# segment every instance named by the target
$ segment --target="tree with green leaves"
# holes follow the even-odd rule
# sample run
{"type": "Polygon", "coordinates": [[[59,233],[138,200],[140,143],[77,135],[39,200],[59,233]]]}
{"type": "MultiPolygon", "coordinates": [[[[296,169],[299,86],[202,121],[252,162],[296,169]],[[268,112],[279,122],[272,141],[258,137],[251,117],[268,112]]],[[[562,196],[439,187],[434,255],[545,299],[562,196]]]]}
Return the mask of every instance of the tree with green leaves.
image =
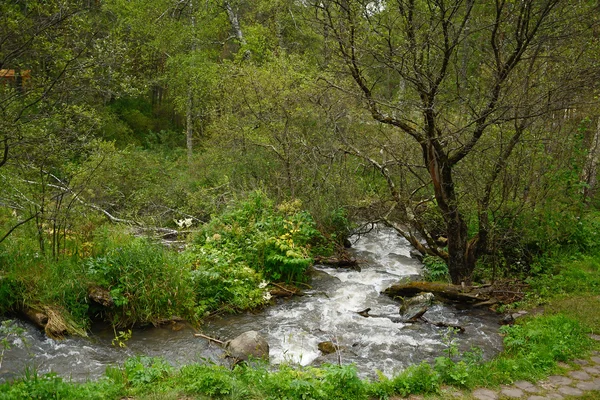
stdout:
{"type": "Polygon", "coordinates": [[[320,32],[328,32],[327,38],[353,83],[353,88],[332,83],[341,89],[354,92],[374,120],[392,129],[389,142],[407,143],[420,154],[420,161],[382,145],[379,155],[345,141],[348,151],[370,163],[386,180],[392,205],[382,218],[394,226],[422,253],[441,257],[447,262],[453,284],[470,283],[477,260],[490,251],[490,218],[494,204],[508,201],[499,191],[502,186],[501,178],[526,137],[530,141],[534,131],[548,129],[549,124],[542,123],[544,117],[568,108],[576,99],[580,84],[576,59],[589,48],[582,46],[566,55],[565,50],[589,35],[589,27],[579,22],[592,12],[593,5],[584,2],[576,5],[560,0],[493,1],[457,0],[399,0],[395,1],[328,0],[314,2],[320,32]],[[444,238],[438,238],[419,215],[424,205],[433,204],[442,220],[444,238]],[[415,177],[409,188],[400,185],[395,170],[401,166],[415,177]],[[461,178],[458,171],[467,167],[476,178],[480,190],[467,186],[468,179],[461,178]],[[467,200],[470,196],[476,218],[474,223],[467,219],[467,200]]]}

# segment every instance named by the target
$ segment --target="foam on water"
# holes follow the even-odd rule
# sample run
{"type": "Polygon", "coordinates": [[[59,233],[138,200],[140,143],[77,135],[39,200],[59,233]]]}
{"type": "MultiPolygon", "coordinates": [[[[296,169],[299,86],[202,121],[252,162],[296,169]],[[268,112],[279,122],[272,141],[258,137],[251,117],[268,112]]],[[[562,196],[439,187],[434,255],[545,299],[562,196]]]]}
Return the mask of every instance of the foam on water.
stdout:
{"type": "MultiPolygon", "coordinates": [[[[373,231],[355,239],[353,253],[361,262],[361,271],[315,266],[313,274],[312,289],[306,291],[305,296],[282,300],[260,313],[225,316],[208,321],[203,327],[204,334],[224,340],[230,339],[248,330],[256,330],[266,337],[270,345],[270,360],[272,364],[291,363],[303,365],[341,362],[345,364],[355,363],[361,376],[374,376],[376,369],[390,376],[413,363],[432,359],[445,353],[446,330],[427,323],[410,324],[394,322],[400,319],[398,303],[380,292],[403,277],[420,273],[420,263],[409,257],[411,249],[407,241],[388,228],[377,227],[373,231]],[[318,343],[328,340],[341,346],[337,354],[324,355],[318,349],[318,343]],[[356,312],[368,309],[372,317],[366,318],[356,312]]],[[[0,379],[9,379],[17,375],[27,365],[35,365],[40,373],[54,371],[73,380],[101,377],[107,365],[121,363],[128,357],[138,354],[163,357],[173,364],[178,365],[208,358],[218,363],[223,362],[223,351],[215,345],[193,336],[194,331],[189,327],[175,331],[168,328],[135,330],[125,349],[112,347],[113,329],[95,329],[92,339],[72,338],[62,341],[48,339],[29,325],[26,336],[29,348],[14,339],[14,347],[6,353],[0,379]]],[[[456,339],[462,351],[469,350],[471,346],[480,346],[488,356],[501,349],[501,339],[498,334],[497,318],[483,311],[462,311],[445,305],[437,304],[430,307],[426,314],[428,321],[460,325],[467,331],[456,339]]]]}

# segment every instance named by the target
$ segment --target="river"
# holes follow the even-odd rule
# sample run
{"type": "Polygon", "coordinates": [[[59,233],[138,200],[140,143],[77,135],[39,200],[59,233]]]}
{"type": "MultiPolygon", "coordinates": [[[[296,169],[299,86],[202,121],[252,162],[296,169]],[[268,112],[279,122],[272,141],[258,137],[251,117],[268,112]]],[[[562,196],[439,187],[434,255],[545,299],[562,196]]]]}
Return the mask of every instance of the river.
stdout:
{"type": "MultiPolygon", "coordinates": [[[[355,363],[362,377],[373,377],[376,370],[390,376],[412,364],[444,355],[452,341],[462,352],[477,347],[483,350],[484,357],[489,358],[501,350],[502,340],[498,333],[498,316],[485,310],[475,309],[462,309],[439,303],[431,305],[425,315],[428,322],[410,323],[392,322],[399,319],[399,303],[379,293],[392,284],[420,273],[421,264],[410,257],[410,244],[392,230],[384,227],[376,227],[370,232],[355,238],[351,253],[361,261],[360,270],[338,269],[318,265],[312,268],[310,288],[304,291],[304,295],[285,300],[279,299],[271,306],[260,312],[217,317],[206,322],[201,328],[202,333],[225,340],[249,330],[259,331],[270,343],[270,362],[274,365],[285,363],[304,365],[319,365],[323,363],[355,363]],[[325,356],[318,349],[318,343],[331,340],[341,350],[325,356]],[[463,334],[448,335],[448,329],[435,326],[436,321],[466,328],[463,334]],[[369,308],[369,313],[378,317],[363,317],[356,312],[369,308]]],[[[76,381],[95,379],[103,375],[106,366],[118,364],[133,355],[161,356],[175,366],[198,361],[225,363],[223,351],[217,345],[193,336],[194,329],[186,324],[179,323],[158,328],[136,329],[124,348],[114,347],[111,342],[115,335],[110,327],[99,325],[92,327],[90,338],[70,338],[60,341],[49,339],[27,322],[16,322],[27,330],[23,339],[11,338],[11,348],[6,351],[0,373],[0,380],[11,379],[22,374],[25,368],[34,368],[40,373],[53,372],[76,381]]]]}

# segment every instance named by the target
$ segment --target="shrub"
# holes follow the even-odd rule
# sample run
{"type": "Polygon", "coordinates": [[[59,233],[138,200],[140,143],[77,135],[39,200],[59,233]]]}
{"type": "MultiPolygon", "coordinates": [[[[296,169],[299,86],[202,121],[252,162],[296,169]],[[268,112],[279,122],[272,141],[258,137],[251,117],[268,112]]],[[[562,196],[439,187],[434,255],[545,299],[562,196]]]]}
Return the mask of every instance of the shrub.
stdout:
{"type": "Polygon", "coordinates": [[[193,394],[201,394],[211,396],[224,396],[229,394],[233,391],[234,380],[231,371],[224,367],[220,366],[212,366],[195,364],[186,366],[181,369],[178,378],[178,384],[184,387],[185,392],[193,394]]]}
{"type": "Polygon", "coordinates": [[[438,281],[449,282],[450,278],[449,274],[448,267],[445,261],[439,257],[435,256],[428,256],[423,257],[423,271],[424,279],[428,281],[438,281]]]}
{"type": "Polygon", "coordinates": [[[190,267],[184,258],[144,239],[135,238],[119,247],[108,250],[104,255],[91,258],[85,262],[88,277],[92,282],[109,290],[116,307],[113,317],[115,325],[131,325],[137,323],[147,323],[170,318],[175,315],[194,320],[196,316],[195,309],[195,299],[190,272],[190,267]]]}
{"type": "Polygon", "coordinates": [[[123,372],[126,380],[130,385],[135,386],[156,382],[166,377],[171,373],[173,369],[165,360],[161,358],[142,356],[137,356],[128,359],[124,364],[123,368],[123,372]]]}
{"type": "Polygon", "coordinates": [[[277,207],[262,193],[256,191],[248,199],[206,225],[196,237],[197,251],[211,252],[217,254],[228,262],[234,262],[249,266],[269,280],[284,280],[288,281],[303,280],[305,270],[312,263],[311,252],[313,245],[322,243],[324,239],[317,230],[310,214],[300,211],[301,203],[297,201],[284,203],[277,207]]]}

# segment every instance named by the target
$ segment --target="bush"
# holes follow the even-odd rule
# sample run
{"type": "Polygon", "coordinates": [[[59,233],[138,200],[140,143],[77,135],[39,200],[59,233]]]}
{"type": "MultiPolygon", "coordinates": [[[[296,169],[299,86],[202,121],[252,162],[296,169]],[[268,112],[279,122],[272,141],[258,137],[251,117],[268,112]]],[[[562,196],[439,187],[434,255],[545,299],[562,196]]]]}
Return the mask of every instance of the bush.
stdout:
{"type": "Polygon", "coordinates": [[[186,393],[195,394],[200,394],[219,397],[227,395],[231,393],[233,389],[234,381],[231,371],[224,367],[220,366],[216,366],[200,365],[196,364],[183,367],[180,371],[178,378],[178,384],[182,386],[186,393]]]}
{"type": "Polygon", "coordinates": [[[197,252],[201,251],[217,254],[230,262],[236,262],[250,267],[270,280],[296,281],[305,279],[304,272],[312,262],[311,252],[312,246],[323,243],[324,239],[318,231],[312,218],[308,213],[300,211],[301,203],[297,201],[284,203],[277,207],[262,193],[256,191],[248,199],[206,225],[196,237],[197,252]]]}
{"type": "Polygon", "coordinates": [[[190,266],[183,257],[145,239],[135,238],[119,247],[110,249],[103,255],[88,259],[85,263],[87,276],[90,281],[109,290],[117,310],[113,314],[113,324],[118,325],[131,325],[137,323],[149,323],[178,316],[192,320],[196,320],[195,299],[190,272],[190,266]]]}
{"type": "Polygon", "coordinates": [[[166,361],[161,358],[142,356],[135,356],[137,357],[130,358],[125,362],[122,370],[126,381],[129,385],[136,386],[153,383],[161,380],[169,375],[173,369],[166,361]]]}
{"type": "Polygon", "coordinates": [[[450,278],[449,274],[448,267],[445,261],[439,257],[435,256],[428,256],[423,257],[423,276],[425,280],[430,281],[436,281],[449,282],[450,278]]]}

